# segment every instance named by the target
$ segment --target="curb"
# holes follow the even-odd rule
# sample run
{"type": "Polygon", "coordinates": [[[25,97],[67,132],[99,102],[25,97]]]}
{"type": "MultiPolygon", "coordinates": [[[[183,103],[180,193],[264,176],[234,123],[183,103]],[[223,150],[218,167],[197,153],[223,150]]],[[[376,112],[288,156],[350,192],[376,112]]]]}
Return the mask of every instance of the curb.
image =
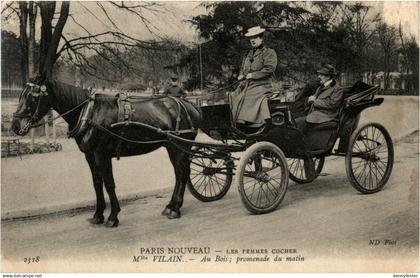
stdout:
{"type": "MultiPolygon", "coordinates": [[[[80,212],[90,210],[95,208],[96,204],[96,199],[85,199],[77,201],[58,205],[45,206],[6,211],[7,212],[1,211],[1,221],[10,221],[22,219],[27,218],[34,218],[47,215],[67,213],[67,212],[76,211],[80,212]]],[[[124,205],[138,200],[150,198],[151,197],[166,198],[167,195],[170,199],[170,194],[171,188],[169,187],[167,188],[151,190],[143,192],[134,192],[122,194],[119,197],[120,205],[124,205]]],[[[107,207],[109,207],[109,202],[107,202],[107,207]]]]}

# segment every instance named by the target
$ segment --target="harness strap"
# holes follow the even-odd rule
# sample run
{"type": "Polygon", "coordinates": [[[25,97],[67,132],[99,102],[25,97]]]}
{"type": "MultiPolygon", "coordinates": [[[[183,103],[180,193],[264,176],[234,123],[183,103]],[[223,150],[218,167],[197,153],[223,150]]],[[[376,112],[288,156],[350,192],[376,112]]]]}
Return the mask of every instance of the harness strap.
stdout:
{"type": "Polygon", "coordinates": [[[177,111],[177,117],[176,122],[175,133],[185,133],[184,131],[180,131],[179,128],[179,127],[181,120],[181,114],[182,110],[184,110],[187,118],[187,120],[190,126],[190,130],[189,128],[188,131],[193,130],[195,133],[196,131],[190,115],[187,108],[183,102],[179,98],[171,96],[168,96],[168,98],[170,98],[176,103],[178,108],[177,111]]]}
{"type": "Polygon", "coordinates": [[[132,113],[134,112],[131,102],[126,93],[120,93],[119,92],[117,101],[118,105],[118,120],[121,121],[130,121],[132,117],[132,113]]]}
{"type": "MultiPolygon", "coordinates": [[[[119,139],[130,143],[139,144],[150,144],[163,143],[168,141],[166,139],[158,140],[142,141],[136,140],[132,140],[124,137],[104,127],[89,119],[88,120],[89,124],[90,124],[96,128],[109,134],[119,139]]],[[[126,126],[127,122],[124,122],[119,124],[125,124],[126,126]]],[[[111,127],[116,126],[114,123],[111,127]]],[[[152,128],[156,130],[158,129],[154,127],[153,127],[152,128]]],[[[138,123],[134,122],[134,123],[138,124],[142,124],[140,123],[138,123]]]]}
{"type": "Polygon", "coordinates": [[[67,111],[61,114],[58,114],[57,116],[50,120],[45,122],[45,123],[38,123],[40,124],[31,125],[31,128],[35,128],[44,125],[46,122],[47,123],[51,123],[57,119],[66,115],[70,113],[84,105],[91,100],[89,98],[87,99],[78,105],[67,111]]]}
{"type": "Polygon", "coordinates": [[[68,137],[76,137],[86,130],[87,126],[87,121],[91,116],[93,111],[93,107],[95,102],[95,93],[89,97],[90,102],[89,100],[88,104],[83,106],[76,125],[72,130],[67,133],[68,137]]]}

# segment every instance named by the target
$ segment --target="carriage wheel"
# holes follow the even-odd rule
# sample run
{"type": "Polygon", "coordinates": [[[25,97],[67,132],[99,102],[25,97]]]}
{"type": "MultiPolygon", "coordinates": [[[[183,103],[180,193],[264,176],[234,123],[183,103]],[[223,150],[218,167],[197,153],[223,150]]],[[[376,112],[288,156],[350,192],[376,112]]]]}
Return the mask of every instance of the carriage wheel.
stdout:
{"type": "Polygon", "coordinates": [[[287,189],[288,181],[288,171],[286,158],[280,148],[273,144],[268,142],[258,142],[247,149],[241,158],[238,167],[236,177],[236,181],[242,201],[249,212],[256,214],[268,213],[276,209],[284,198],[287,189]]]}
{"type": "Polygon", "coordinates": [[[323,168],[325,160],[325,157],[315,157],[314,160],[315,167],[315,171],[316,175],[314,179],[307,179],[304,167],[304,163],[303,159],[291,158],[287,158],[289,173],[289,178],[293,181],[297,183],[302,184],[311,182],[318,177],[318,176],[321,172],[323,168]]]}
{"type": "Polygon", "coordinates": [[[388,132],[381,124],[375,123],[368,123],[355,130],[351,137],[348,150],[346,156],[346,170],[348,178],[355,189],[362,193],[366,194],[378,192],[384,187],[390,176],[392,170],[394,157],[393,142],[388,132]]]}
{"type": "Polygon", "coordinates": [[[208,154],[210,157],[193,156],[191,159],[190,170],[191,168],[190,178],[187,183],[188,188],[192,195],[199,200],[205,202],[215,201],[220,199],[225,196],[231,186],[233,173],[234,163],[230,158],[213,156],[209,152],[204,150],[204,153],[208,154]]]}

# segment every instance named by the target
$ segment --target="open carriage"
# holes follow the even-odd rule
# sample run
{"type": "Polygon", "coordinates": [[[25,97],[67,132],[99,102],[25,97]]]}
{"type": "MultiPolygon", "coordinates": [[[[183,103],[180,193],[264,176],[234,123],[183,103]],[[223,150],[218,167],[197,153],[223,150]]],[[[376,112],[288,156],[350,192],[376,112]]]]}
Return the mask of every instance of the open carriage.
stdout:
{"type": "Polygon", "coordinates": [[[388,132],[380,123],[368,123],[358,127],[360,113],[367,108],[380,105],[384,99],[375,97],[378,88],[369,86],[363,83],[357,83],[353,86],[345,88],[343,104],[338,118],[334,121],[321,124],[314,129],[306,136],[296,127],[293,103],[283,102],[279,99],[269,99],[269,105],[272,118],[263,128],[250,134],[236,128],[232,120],[229,104],[205,106],[201,107],[203,114],[201,130],[212,138],[223,141],[219,144],[195,144],[191,157],[191,172],[188,184],[189,189],[196,198],[205,202],[218,200],[228,192],[235,175],[242,202],[251,213],[267,213],[276,209],[284,198],[288,185],[289,178],[297,183],[307,183],[313,181],[305,176],[303,159],[309,153],[315,163],[316,177],[321,174],[326,156],[344,156],[347,176],[352,186],[361,193],[368,194],[380,191],[388,181],[393,167],[393,142],[388,132]],[[242,152],[240,159],[233,157],[232,152],[242,152]]]}
{"type": "Polygon", "coordinates": [[[171,97],[127,97],[123,94],[113,95],[91,95],[88,91],[58,82],[40,79],[33,83],[28,83],[21,95],[17,110],[14,114],[12,127],[17,135],[26,135],[30,129],[39,125],[39,121],[51,107],[69,123],[69,135],[75,138],[80,150],[84,151],[91,170],[97,196],[97,209],[90,223],[99,224],[104,222],[103,211],[105,207],[102,186],[102,180],[111,199],[111,212],[106,226],[117,227],[119,222],[117,215],[120,210],[115,192],[115,183],[112,176],[111,158],[148,153],[162,146],[166,147],[176,174],[173,197],[162,213],[169,218],[179,218],[182,204],[185,183],[196,198],[202,201],[213,201],[221,198],[229,191],[234,175],[244,205],[252,213],[267,213],[276,209],[284,198],[288,186],[289,178],[298,183],[305,183],[313,181],[305,175],[303,159],[313,159],[316,165],[316,173],[321,174],[325,158],[332,155],[345,157],[347,175],[352,186],[362,193],[373,193],[382,189],[389,179],[393,165],[393,143],[386,129],[380,123],[369,123],[358,127],[360,114],[364,109],[382,104],[384,98],[374,98],[377,89],[360,82],[345,90],[343,103],[337,120],[321,124],[304,136],[294,120],[297,114],[294,103],[287,103],[275,98],[268,100],[272,119],[258,130],[250,132],[236,127],[231,116],[231,108],[228,104],[201,106],[201,112],[189,102],[171,97]],[[196,139],[198,125],[204,133],[222,142],[203,142],[196,139]],[[232,153],[241,153],[239,160],[232,153]]]}

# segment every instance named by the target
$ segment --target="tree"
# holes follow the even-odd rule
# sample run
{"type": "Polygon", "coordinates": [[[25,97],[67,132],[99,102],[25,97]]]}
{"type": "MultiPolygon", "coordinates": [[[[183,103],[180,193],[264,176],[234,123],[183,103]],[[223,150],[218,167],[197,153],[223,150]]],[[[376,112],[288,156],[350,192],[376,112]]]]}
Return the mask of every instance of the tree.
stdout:
{"type": "Polygon", "coordinates": [[[29,22],[29,28],[28,49],[28,68],[29,78],[33,78],[36,74],[36,56],[37,50],[36,52],[35,27],[37,15],[37,6],[35,2],[31,1],[30,0],[28,8],[29,22]]]}
{"type": "MultiPolygon", "coordinates": [[[[207,15],[193,17],[191,22],[197,29],[201,38],[206,41],[201,44],[202,59],[205,66],[203,71],[205,76],[220,76],[222,64],[240,65],[243,56],[249,48],[249,42],[243,36],[249,27],[259,24],[268,29],[265,39],[267,46],[275,49],[278,56],[278,64],[276,72],[276,77],[287,82],[302,83],[315,77],[315,70],[325,63],[331,63],[337,65],[340,69],[357,68],[353,64],[355,50],[349,47],[347,25],[343,24],[342,9],[343,2],[316,2],[312,3],[290,2],[224,2],[215,2],[208,4],[202,4],[209,10],[207,15]]],[[[196,80],[199,76],[198,69],[198,51],[194,49],[188,56],[183,58],[183,64],[189,67],[192,74],[192,79],[189,83],[192,87],[200,83],[196,80]]]]}
{"type": "Polygon", "coordinates": [[[400,41],[401,47],[401,53],[403,57],[402,65],[403,64],[402,70],[403,76],[406,81],[409,93],[418,95],[419,93],[419,47],[415,39],[412,35],[409,39],[404,35],[401,24],[399,26],[398,33],[400,41]]]}
{"type": "MultiPolygon", "coordinates": [[[[201,57],[205,79],[210,79],[221,76],[221,67],[227,65],[234,65],[239,66],[243,57],[249,49],[249,42],[244,36],[248,28],[256,25],[260,25],[271,31],[266,38],[267,45],[275,49],[279,57],[279,64],[275,75],[281,78],[295,77],[294,70],[298,64],[310,63],[307,55],[299,50],[304,47],[307,41],[303,41],[305,31],[304,24],[309,13],[305,8],[291,3],[269,2],[260,3],[256,2],[233,1],[231,2],[214,2],[202,5],[209,11],[207,15],[193,17],[190,22],[196,27],[200,36],[205,42],[201,43],[201,57]],[[288,24],[288,28],[283,27],[288,24]]],[[[188,67],[194,80],[187,82],[192,86],[196,86],[201,83],[197,79],[201,77],[200,68],[198,64],[200,57],[200,48],[194,48],[187,57],[182,58],[182,64],[188,67]]]]}
{"type": "Polygon", "coordinates": [[[389,77],[391,69],[391,61],[392,57],[394,57],[397,50],[397,45],[396,41],[397,37],[397,29],[394,27],[392,27],[387,24],[383,22],[379,22],[376,27],[376,31],[382,51],[383,55],[384,82],[384,88],[385,90],[389,88],[389,77]]]}
{"type": "Polygon", "coordinates": [[[92,3],[75,2],[71,5],[80,5],[95,18],[104,24],[109,25],[109,30],[104,32],[97,32],[90,30],[89,26],[84,26],[80,24],[74,15],[70,14],[70,2],[40,1],[36,5],[21,1],[18,2],[9,2],[2,10],[3,20],[7,20],[13,16],[18,16],[20,20],[20,36],[22,45],[22,71],[26,71],[23,75],[22,79],[27,79],[28,65],[28,58],[27,19],[29,10],[30,18],[34,19],[36,13],[31,7],[37,6],[40,12],[41,26],[38,73],[45,77],[51,76],[56,62],[63,55],[67,56],[69,60],[82,70],[84,74],[95,75],[95,71],[90,66],[88,59],[92,54],[103,55],[103,53],[108,53],[102,58],[110,63],[116,59],[123,65],[115,69],[124,68],[124,62],[119,55],[124,52],[122,49],[127,49],[135,47],[149,49],[151,48],[151,44],[146,41],[133,37],[127,34],[119,27],[119,23],[112,18],[111,11],[119,10],[136,17],[139,23],[146,27],[152,34],[155,28],[145,12],[157,14],[163,10],[159,9],[160,5],[152,2],[100,2],[92,3]],[[73,36],[64,32],[64,28],[68,22],[69,18],[78,27],[86,34],[81,36],[73,36]],[[99,19],[97,14],[91,10],[94,5],[102,14],[103,19],[99,19]],[[110,54],[114,59],[108,59],[110,54]]]}
{"type": "Polygon", "coordinates": [[[21,56],[20,41],[16,34],[12,33],[13,32],[2,31],[1,36],[1,81],[4,86],[21,85],[21,63],[20,58],[21,56]]]}
{"type": "Polygon", "coordinates": [[[347,69],[355,72],[357,79],[361,79],[364,72],[368,70],[368,66],[370,62],[367,52],[372,42],[373,37],[375,33],[375,25],[380,19],[380,15],[377,13],[371,13],[371,8],[368,6],[360,2],[356,2],[351,4],[341,5],[342,9],[343,19],[342,24],[347,36],[348,47],[353,51],[353,58],[354,62],[349,64],[347,69]]]}

